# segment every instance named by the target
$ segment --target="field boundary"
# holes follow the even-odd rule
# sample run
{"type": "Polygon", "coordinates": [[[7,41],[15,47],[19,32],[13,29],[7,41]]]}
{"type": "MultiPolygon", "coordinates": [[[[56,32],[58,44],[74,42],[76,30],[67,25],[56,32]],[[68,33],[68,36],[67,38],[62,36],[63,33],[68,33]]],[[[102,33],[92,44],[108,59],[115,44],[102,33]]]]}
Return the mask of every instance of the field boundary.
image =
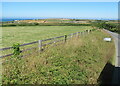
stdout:
{"type": "MultiPolygon", "coordinates": [[[[77,37],[80,35],[85,35],[83,34],[90,33],[92,31],[93,31],[93,29],[91,30],[86,30],[82,32],[80,32],[72,33],[68,35],[60,36],[46,39],[42,40],[40,40],[28,43],[22,44],[21,43],[20,48],[21,46],[25,46],[38,43],[38,47],[34,47],[25,49],[20,51],[20,53],[30,50],[36,48],[38,48],[39,51],[42,51],[43,50],[42,47],[48,45],[62,41],[66,42],[66,40],[76,36],[77,37]],[[50,40],[52,40],[52,41],[44,44],[42,43],[50,40]],[[63,39],[60,39],[61,38],[63,39]],[[56,40],[57,39],[59,40],[56,40]]],[[[3,51],[13,49],[13,47],[8,47],[4,48],[1,48],[0,51],[3,51]]],[[[13,53],[11,53],[4,55],[0,56],[0,58],[2,58],[14,55],[13,53]]]]}

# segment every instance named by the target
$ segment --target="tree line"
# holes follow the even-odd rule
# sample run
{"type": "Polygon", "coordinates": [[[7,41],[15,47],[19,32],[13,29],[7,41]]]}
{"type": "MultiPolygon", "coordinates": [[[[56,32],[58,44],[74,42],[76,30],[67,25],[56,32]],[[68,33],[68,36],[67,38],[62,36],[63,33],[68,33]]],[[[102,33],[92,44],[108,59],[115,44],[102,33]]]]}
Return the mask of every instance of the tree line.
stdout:
{"type": "Polygon", "coordinates": [[[120,33],[119,29],[117,28],[119,28],[119,24],[117,23],[110,23],[105,21],[99,20],[95,20],[97,21],[91,22],[91,26],[94,28],[103,29],[111,30],[109,31],[120,33]]]}

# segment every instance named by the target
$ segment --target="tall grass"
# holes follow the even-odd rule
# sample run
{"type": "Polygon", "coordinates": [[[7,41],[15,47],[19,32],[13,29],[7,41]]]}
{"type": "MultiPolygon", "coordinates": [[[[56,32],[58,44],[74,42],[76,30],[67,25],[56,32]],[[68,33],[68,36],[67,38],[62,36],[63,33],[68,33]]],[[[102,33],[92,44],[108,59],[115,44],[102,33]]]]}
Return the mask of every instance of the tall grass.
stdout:
{"type": "Polygon", "coordinates": [[[97,84],[97,80],[102,70],[107,62],[114,54],[114,46],[113,42],[107,42],[103,41],[103,38],[106,37],[110,37],[109,35],[103,32],[99,31],[95,31],[89,34],[79,36],[79,38],[74,38],[71,40],[67,40],[67,42],[58,46],[55,46],[44,51],[40,53],[34,53],[35,51],[33,53],[33,54],[25,58],[14,58],[10,59],[8,58],[6,59],[10,60],[3,64],[4,69],[3,70],[3,84],[97,84]]]}

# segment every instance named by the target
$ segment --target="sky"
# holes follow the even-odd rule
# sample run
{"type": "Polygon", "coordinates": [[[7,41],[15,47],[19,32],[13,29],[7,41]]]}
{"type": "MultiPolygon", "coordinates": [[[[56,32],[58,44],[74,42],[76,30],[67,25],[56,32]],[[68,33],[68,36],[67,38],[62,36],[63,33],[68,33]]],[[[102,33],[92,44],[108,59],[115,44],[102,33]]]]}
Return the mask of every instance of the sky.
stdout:
{"type": "Polygon", "coordinates": [[[2,2],[2,18],[74,18],[91,19],[117,19],[118,17],[118,3],[116,2],[2,2]]]}
{"type": "Polygon", "coordinates": [[[0,0],[3,2],[119,2],[119,0],[0,0]]]}

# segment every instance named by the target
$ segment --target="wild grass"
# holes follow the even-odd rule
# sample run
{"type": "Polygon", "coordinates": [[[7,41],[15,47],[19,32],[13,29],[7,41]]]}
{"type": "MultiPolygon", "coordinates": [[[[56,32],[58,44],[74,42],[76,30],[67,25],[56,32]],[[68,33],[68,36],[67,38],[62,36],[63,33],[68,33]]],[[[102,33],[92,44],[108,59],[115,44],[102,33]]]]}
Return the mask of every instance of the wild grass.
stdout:
{"type": "Polygon", "coordinates": [[[109,37],[111,36],[101,31],[97,30],[97,31],[92,32],[83,36],[83,35],[78,38],[74,38],[71,40],[67,40],[67,42],[58,46],[56,46],[49,48],[46,50],[40,53],[34,53],[36,51],[34,51],[33,50],[33,54],[25,58],[11,58],[13,59],[6,58],[9,60],[5,63],[3,63],[3,68],[4,66],[3,72],[3,76],[2,80],[3,84],[97,84],[97,80],[102,70],[107,62],[114,54],[114,46],[113,41],[111,42],[107,42],[103,41],[104,36],[105,37],[109,37]]]}

